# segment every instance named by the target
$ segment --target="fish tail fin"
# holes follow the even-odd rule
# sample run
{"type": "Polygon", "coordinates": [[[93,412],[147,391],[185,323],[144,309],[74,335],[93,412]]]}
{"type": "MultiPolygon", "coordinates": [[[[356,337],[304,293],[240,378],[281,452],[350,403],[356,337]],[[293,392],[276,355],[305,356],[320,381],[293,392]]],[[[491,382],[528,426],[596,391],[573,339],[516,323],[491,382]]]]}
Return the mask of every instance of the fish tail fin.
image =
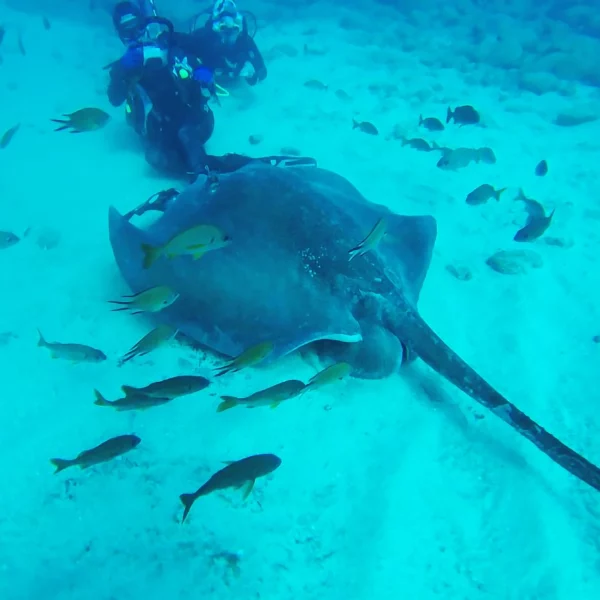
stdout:
{"type": "Polygon", "coordinates": [[[423,124],[424,120],[422,114],[420,114],[419,117],[419,123],[418,123],[420,127],[423,124]]]}
{"type": "Polygon", "coordinates": [[[524,193],[523,188],[519,188],[517,195],[515,199],[517,200],[521,200],[522,201],[527,200],[527,199],[524,193]]]}
{"type": "Polygon", "coordinates": [[[144,254],[143,267],[145,270],[151,267],[158,257],[159,249],[149,244],[142,244],[141,248],[144,254]]]}
{"type": "Polygon", "coordinates": [[[109,406],[113,403],[109,401],[98,391],[99,390],[94,389],[94,393],[95,397],[94,405],[103,406],[109,406]]]}
{"type": "Polygon", "coordinates": [[[359,245],[352,249],[348,252],[349,256],[348,260],[349,262],[354,258],[359,255],[362,254],[362,249],[363,249],[362,245],[359,245]]]}
{"type": "Polygon", "coordinates": [[[355,129],[359,127],[360,125],[358,121],[354,118],[352,120],[352,129],[355,129]]]}
{"type": "Polygon", "coordinates": [[[47,343],[42,333],[38,328],[37,330],[39,337],[37,344],[38,347],[47,347],[47,343]]]}
{"type": "Polygon", "coordinates": [[[222,412],[230,409],[236,406],[239,401],[237,397],[231,396],[221,396],[222,401],[217,408],[217,412],[222,412]]]}
{"type": "Polygon", "coordinates": [[[75,464],[75,461],[71,460],[55,458],[50,459],[51,464],[56,467],[55,474],[56,474],[65,469],[75,464]]]}
{"type": "Polygon", "coordinates": [[[451,120],[453,116],[453,112],[449,106],[447,110],[446,123],[449,123],[451,120]]]}
{"type": "Polygon", "coordinates": [[[184,511],[181,522],[184,523],[190,511],[193,504],[197,497],[196,494],[191,494],[180,494],[180,500],[184,506],[184,511]]]}
{"type": "Polygon", "coordinates": [[[441,150],[442,148],[437,142],[433,141],[431,143],[431,148],[435,150],[441,150]]]}
{"type": "Polygon", "coordinates": [[[501,200],[500,199],[500,196],[509,188],[504,187],[504,188],[499,189],[494,192],[494,196],[497,201],[501,200]]]}

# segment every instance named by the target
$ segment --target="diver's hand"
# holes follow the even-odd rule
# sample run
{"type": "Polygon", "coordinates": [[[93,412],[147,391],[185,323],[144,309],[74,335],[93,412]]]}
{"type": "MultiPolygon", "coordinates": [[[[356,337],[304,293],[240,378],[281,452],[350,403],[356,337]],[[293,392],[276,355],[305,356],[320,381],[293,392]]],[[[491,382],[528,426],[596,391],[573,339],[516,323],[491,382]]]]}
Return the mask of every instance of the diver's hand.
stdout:
{"type": "Polygon", "coordinates": [[[119,61],[120,64],[125,71],[134,71],[143,67],[144,63],[144,50],[142,45],[131,45],[126,51],[119,61]]]}
{"type": "Polygon", "coordinates": [[[247,79],[251,79],[254,77],[255,73],[255,69],[253,65],[249,62],[246,62],[243,66],[240,72],[240,77],[247,79]]]}
{"type": "Polygon", "coordinates": [[[200,66],[193,70],[192,76],[193,80],[199,83],[202,92],[205,97],[210,97],[216,94],[216,85],[213,71],[205,66],[200,66]]]}

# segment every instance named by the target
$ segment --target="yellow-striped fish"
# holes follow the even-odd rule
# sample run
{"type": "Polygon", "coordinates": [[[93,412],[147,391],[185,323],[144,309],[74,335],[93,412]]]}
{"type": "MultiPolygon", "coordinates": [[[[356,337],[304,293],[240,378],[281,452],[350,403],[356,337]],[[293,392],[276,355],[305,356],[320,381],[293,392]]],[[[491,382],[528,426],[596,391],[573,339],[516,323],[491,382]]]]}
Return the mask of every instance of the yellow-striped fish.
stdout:
{"type": "Polygon", "coordinates": [[[70,361],[74,363],[85,362],[91,362],[95,363],[104,361],[108,358],[103,352],[95,348],[83,344],[71,343],[47,342],[40,331],[38,330],[39,337],[38,346],[48,349],[53,359],[62,359],[70,361]]]}
{"type": "Polygon", "coordinates": [[[149,353],[154,350],[163,343],[173,338],[178,331],[167,325],[159,325],[144,336],[119,360],[119,365],[122,365],[137,356],[142,356],[149,353]]]}
{"type": "Polygon", "coordinates": [[[312,377],[306,385],[304,391],[309,391],[321,388],[327,385],[346,378],[351,372],[351,367],[348,363],[340,362],[329,366],[312,377]]]}
{"type": "Polygon", "coordinates": [[[236,357],[230,360],[224,365],[216,369],[216,376],[218,377],[230,372],[235,372],[240,370],[257,364],[266,358],[273,350],[273,344],[270,342],[263,342],[252,347],[246,350],[236,357]]]}
{"type": "Polygon", "coordinates": [[[358,245],[349,251],[349,261],[351,261],[354,257],[363,255],[376,247],[386,234],[387,223],[386,219],[382,217],[377,222],[365,239],[361,241],[358,245]]]}
{"type": "Polygon", "coordinates": [[[256,392],[247,397],[221,396],[222,401],[217,408],[217,412],[222,412],[237,406],[245,406],[248,408],[253,408],[261,406],[269,406],[274,409],[282,402],[290,399],[296,396],[305,388],[305,384],[301,381],[297,380],[288,380],[256,392]]]}
{"type": "Polygon", "coordinates": [[[143,312],[158,312],[173,304],[179,297],[179,293],[175,292],[166,286],[158,286],[130,295],[124,295],[123,298],[128,298],[131,300],[121,301],[108,301],[109,303],[121,305],[121,308],[110,309],[113,311],[123,311],[127,310],[132,311],[132,314],[139,314],[143,312]]]}
{"type": "Polygon", "coordinates": [[[179,256],[190,255],[195,259],[201,258],[206,252],[222,248],[229,244],[231,240],[228,236],[217,227],[210,225],[198,225],[184,231],[175,235],[167,242],[161,246],[152,246],[148,244],[142,244],[142,250],[144,254],[143,268],[150,268],[155,261],[162,256],[172,259],[179,256]]]}

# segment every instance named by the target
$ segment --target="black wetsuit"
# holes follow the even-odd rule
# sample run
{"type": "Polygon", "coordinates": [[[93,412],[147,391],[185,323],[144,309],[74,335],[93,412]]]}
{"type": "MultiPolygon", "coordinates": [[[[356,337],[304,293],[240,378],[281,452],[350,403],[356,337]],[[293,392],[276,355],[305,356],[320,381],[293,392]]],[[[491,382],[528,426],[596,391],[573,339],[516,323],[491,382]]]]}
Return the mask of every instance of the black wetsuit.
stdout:
{"type": "Polygon", "coordinates": [[[205,25],[191,34],[193,52],[202,60],[204,65],[213,70],[217,79],[227,78],[232,79],[239,76],[246,63],[250,63],[254,69],[254,74],[247,78],[248,85],[254,85],[267,77],[267,69],[263,58],[256,44],[248,33],[245,19],[243,29],[234,44],[229,45],[223,42],[218,34],[212,28],[212,22],[210,18],[205,25]]]}
{"type": "MultiPolygon", "coordinates": [[[[192,45],[188,34],[174,34],[171,39],[166,64],[156,61],[152,61],[134,70],[124,67],[120,61],[115,62],[110,69],[110,80],[107,92],[110,103],[117,107],[128,100],[128,121],[143,138],[145,143],[146,159],[153,166],[162,171],[180,174],[202,170],[206,162],[204,145],[211,136],[214,128],[214,116],[198,82],[191,78],[181,79],[173,71],[174,62],[186,60],[193,67],[202,63],[188,50],[192,45]]],[[[166,44],[166,37],[161,36],[157,41],[158,46],[166,44]]]]}

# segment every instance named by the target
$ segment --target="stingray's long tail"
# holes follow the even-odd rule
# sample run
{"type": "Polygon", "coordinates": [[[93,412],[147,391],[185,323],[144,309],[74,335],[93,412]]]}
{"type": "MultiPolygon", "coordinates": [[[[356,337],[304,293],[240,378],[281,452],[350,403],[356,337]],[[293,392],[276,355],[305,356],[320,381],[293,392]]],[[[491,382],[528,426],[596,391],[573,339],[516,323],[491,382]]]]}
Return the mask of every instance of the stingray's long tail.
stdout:
{"type": "Polygon", "coordinates": [[[415,311],[409,310],[409,314],[404,316],[398,334],[408,341],[411,350],[440,374],[503,420],[534,444],[554,461],[581,480],[600,491],[600,468],[567,446],[522,412],[493,388],[439,338],[415,311]]]}

